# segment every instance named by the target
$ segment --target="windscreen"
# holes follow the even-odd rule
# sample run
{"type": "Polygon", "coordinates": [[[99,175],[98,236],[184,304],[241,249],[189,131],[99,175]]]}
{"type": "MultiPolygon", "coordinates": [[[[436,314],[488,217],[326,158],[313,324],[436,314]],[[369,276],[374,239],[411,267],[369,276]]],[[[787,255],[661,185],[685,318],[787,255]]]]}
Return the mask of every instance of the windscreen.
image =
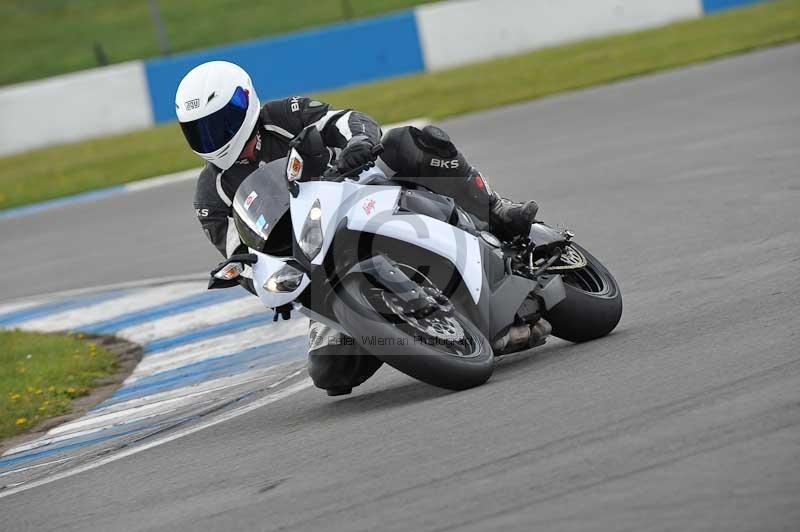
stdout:
{"type": "Polygon", "coordinates": [[[283,158],[264,165],[245,179],[238,188],[233,204],[235,225],[242,241],[250,248],[273,255],[291,255],[291,225],[289,213],[289,194],[285,178],[285,170],[287,159],[283,158]]]}

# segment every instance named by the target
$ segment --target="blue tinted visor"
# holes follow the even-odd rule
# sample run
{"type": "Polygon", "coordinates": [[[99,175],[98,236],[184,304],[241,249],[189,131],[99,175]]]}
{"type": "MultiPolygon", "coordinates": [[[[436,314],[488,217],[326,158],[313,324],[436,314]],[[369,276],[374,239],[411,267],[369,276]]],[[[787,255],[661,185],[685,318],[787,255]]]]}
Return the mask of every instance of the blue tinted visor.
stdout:
{"type": "Polygon", "coordinates": [[[237,87],[230,101],[221,109],[208,116],[190,122],[180,123],[183,132],[192,149],[196,152],[204,154],[213,153],[229,143],[234,136],[239,130],[244,122],[247,113],[249,98],[248,92],[241,87],[237,87]]]}

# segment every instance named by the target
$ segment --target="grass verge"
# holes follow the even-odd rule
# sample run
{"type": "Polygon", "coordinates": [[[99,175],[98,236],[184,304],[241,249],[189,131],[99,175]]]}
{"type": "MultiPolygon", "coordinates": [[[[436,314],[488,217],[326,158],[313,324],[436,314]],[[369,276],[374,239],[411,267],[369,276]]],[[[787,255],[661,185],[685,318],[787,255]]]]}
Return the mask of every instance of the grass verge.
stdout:
{"type": "MultiPolygon", "coordinates": [[[[586,87],[764,47],[800,40],[800,0],[780,0],[639,32],[578,42],[450,70],[398,78],[317,95],[339,106],[357,108],[386,123],[424,116],[436,119],[532,99],[559,92],[586,87]]],[[[200,161],[188,150],[176,124],[165,125],[129,134],[34,151],[0,159],[0,209],[22,205],[198,166],[200,161]]]]}
{"type": "Polygon", "coordinates": [[[74,399],[88,394],[98,384],[98,380],[113,375],[117,368],[115,356],[101,345],[84,339],[82,335],[41,334],[16,331],[0,331],[0,440],[15,435],[31,428],[45,420],[69,412],[74,399]]]}
{"type": "Polygon", "coordinates": [[[782,0],[729,11],[706,17],[671,24],[659,28],[568,44],[449,70],[360,86],[320,95],[332,103],[344,106],[354,106],[387,122],[392,122],[416,116],[440,118],[538,98],[552,94],[596,85],[787,42],[800,40],[800,0],[782,0]]]}

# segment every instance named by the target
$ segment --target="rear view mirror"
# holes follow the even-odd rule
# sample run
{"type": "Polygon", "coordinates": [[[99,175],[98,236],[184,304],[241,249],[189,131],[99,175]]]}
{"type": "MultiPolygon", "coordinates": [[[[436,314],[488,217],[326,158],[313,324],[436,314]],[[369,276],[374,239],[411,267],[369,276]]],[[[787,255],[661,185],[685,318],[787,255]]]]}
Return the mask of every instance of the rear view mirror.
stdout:
{"type": "Polygon", "coordinates": [[[319,179],[327,168],[331,157],[331,152],[326,148],[320,132],[315,125],[307,127],[290,142],[290,151],[287,166],[287,179],[290,184],[290,189],[296,197],[296,188],[290,183],[319,179]]]}
{"type": "Polygon", "coordinates": [[[302,130],[290,143],[291,147],[296,149],[302,156],[316,157],[328,151],[325,145],[320,132],[315,125],[311,125],[302,130]]]}

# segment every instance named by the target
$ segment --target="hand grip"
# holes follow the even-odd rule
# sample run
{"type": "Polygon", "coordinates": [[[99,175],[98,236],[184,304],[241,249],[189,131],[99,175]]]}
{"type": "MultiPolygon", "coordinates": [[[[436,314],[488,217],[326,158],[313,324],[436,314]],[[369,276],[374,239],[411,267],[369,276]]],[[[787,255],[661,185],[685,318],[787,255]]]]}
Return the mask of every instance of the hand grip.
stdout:
{"type": "Polygon", "coordinates": [[[340,173],[339,169],[335,166],[331,167],[323,173],[323,179],[327,181],[341,181],[345,179],[359,174],[363,171],[375,165],[374,160],[378,158],[384,151],[384,147],[380,142],[371,148],[371,153],[373,157],[373,161],[356,168],[340,173]]]}
{"type": "Polygon", "coordinates": [[[378,143],[372,147],[371,152],[374,158],[376,159],[385,151],[384,147],[382,143],[378,143]]]}

